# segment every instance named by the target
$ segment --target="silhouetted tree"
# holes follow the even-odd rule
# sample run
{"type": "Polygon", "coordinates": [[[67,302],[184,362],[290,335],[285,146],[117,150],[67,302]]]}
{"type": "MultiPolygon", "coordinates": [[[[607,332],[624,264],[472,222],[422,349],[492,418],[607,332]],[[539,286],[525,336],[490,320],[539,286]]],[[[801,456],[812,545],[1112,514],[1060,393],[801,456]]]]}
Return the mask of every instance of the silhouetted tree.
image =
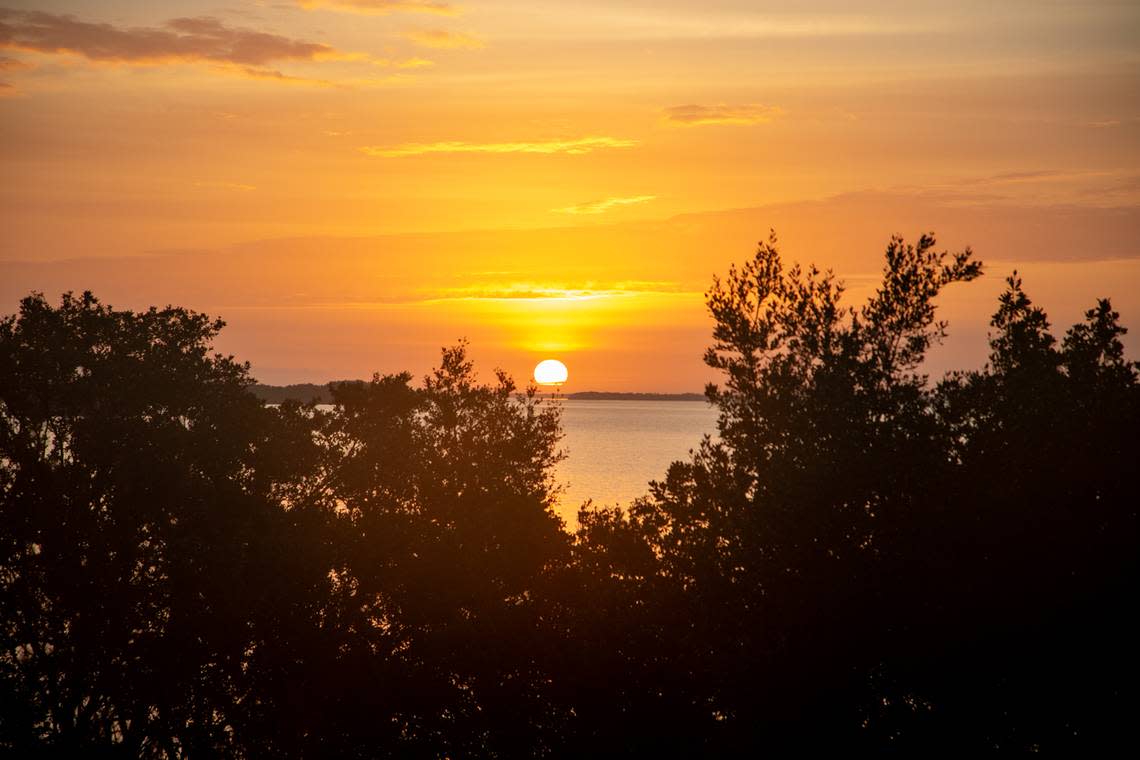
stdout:
{"type": "Polygon", "coordinates": [[[182,309],[115,311],[86,294],[53,308],[40,295],[24,299],[19,313],[0,322],[0,602],[0,708],[0,747],[19,753],[112,751],[126,755],[165,757],[234,755],[403,756],[542,754],[557,712],[543,694],[547,640],[536,602],[544,576],[566,565],[569,539],[552,509],[559,426],[558,408],[517,390],[501,372],[493,386],[477,385],[463,345],[444,352],[442,365],[416,390],[406,374],[336,386],[333,410],[292,403],[271,409],[249,393],[248,367],[208,350],[222,323],[182,309]]]}
{"type": "Polygon", "coordinates": [[[544,665],[550,643],[536,603],[545,576],[567,562],[569,538],[552,509],[555,493],[551,467],[558,461],[559,411],[530,390],[522,395],[501,371],[493,385],[479,385],[463,344],[443,352],[441,366],[425,379],[422,389],[410,387],[410,375],[376,376],[370,384],[333,386],[333,410],[310,409],[323,458],[305,498],[335,518],[337,535],[336,586],[346,591],[338,625],[351,634],[344,655],[351,668],[325,680],[289,721],[312,726],[312,752],[375,756],[385,745],[402,755],[509,756],[542,754],[549,739],[544,732],[557,716],[543,695],[544,665]],[[397,726],[399,742],[377,746],[372,731],[397,726]]]}
{"type": "Polygon", "coordinates": [[[622,713],[643,716],[658,709],[672,718],[662,727],[648,719],[612,728],[610,743],[654,742],[710,753],[815,747],[1020,748],[1087,746],[1124,735],[1135,700],[1125,697],[1136,659],[1126,642],[1136,632],[1119,605],[1136,582],[1135,464],[1138,397],[1135,367],[1124,361],[1115,314],[1103,300],[1056,350],[1043,312],[1032,306],[1014,277],[994,319],[993,355],[986,371],[954,375],[932,389],[920,371],[925,350],[945,335],[946,324],[934,320],[934,299],[943,287],[981,273],[968,251],[952,256],[935,251],[932,237],[910,246],[894,238],[887,248],[882,285],[858,311],[840,305],[841,287],[829,273],[783,267],[773,239],[761,244],[754,259],[715,282],[707,297],[716,328],[706,362],[725,377],[707,393],[720,412],[718,440],[708,439],[627,511],[583,511],[578,539],[581,566],[600,579],[616,602],[606,610],[619,655],[609,664],[616,672],[653,673],[653,663],[670,662],[671,673],[612,694],[622,713]]]}
{"type": "Polygon", "coordinates": [[[274,634],[259,624],[297,626],[295,611],[322,604],[324,576],[299,562],[310,527],[306,514],[282,512],[274,493],[294,470],[288,433],[247,391],[247,367],[209,351],[209,343],[223,323],[178,308],[115,312],[86,294],[51,308],[40,295],[23,299],[19,314],[0,322],[0,633],[0,677],[3,683],[0,742],[11,751],[26,753],[37,747],[71,755],[112,747],[127,755],[168,757],[233,753],[238,747],[239,706],[250,688],[249,654],[274,634]]]}
{"type": "Polygon", "coordinates": [[[950,612],[941,623],[944,656],[927,665],[928,688],[950,719],[940,729],[1006,748],[1109,749],[1125,739],[1136,701],[1128,686],[1138,675],[1133,643],[1140,632],[1125,601],[1136,593],[1138,541],[1135,471],[1140,423],[1140,391],[1135,364],[1125,361],[1119,338],[1125,331],[1108,301],[1102,300],[1057,345],[1043,311],[1032,304],[1015,272],[992,320],[991,359],[983,371],[953,375],[940,385],[936,399],[945,415],[950,454],[959,474],[945,486],[956,507],[946,512],[937,546],[948,558],[936,583],[950,612]]]}
{"type": "Polygon", "coordinates": [[[1125,359],[1119,315],[1102,299],[1059,342],[1014,273],[998,303],[987,366],[930,383],[921,370],[925,352],[947,333],[933,306],[943,287],[980,275],[971,253],[945,254],[926,235],[913,245],[891,239],[879,288],[860,309],[842,305],[843,288],[830,273],[783,267],[774,237],[706,294],[715,329],[705,361],[724,378],[706,392],[719,411],[718,431],[627,509],[584,507],[574,537],[555,515],[560,409],[500,374],[481,385],[463,344],[444,350],[440,366],[416,386],[408,373],[330,385],[331,406],[291,402],[269,407],[251,394],[248,367],[210,349],[222,323],[181,308],[115,311],[90,296],[65,295],[57,309],[35,294],[0,323],[0,749],[11,754],[103,754],[143,757],[450,757],[716,755],[827,749],[852,751],[1103,750],[1131,740],[1138,629],[1131,609],[1137,578],[1136,430],[1140,430],[1140,366],[1125,359]]]}

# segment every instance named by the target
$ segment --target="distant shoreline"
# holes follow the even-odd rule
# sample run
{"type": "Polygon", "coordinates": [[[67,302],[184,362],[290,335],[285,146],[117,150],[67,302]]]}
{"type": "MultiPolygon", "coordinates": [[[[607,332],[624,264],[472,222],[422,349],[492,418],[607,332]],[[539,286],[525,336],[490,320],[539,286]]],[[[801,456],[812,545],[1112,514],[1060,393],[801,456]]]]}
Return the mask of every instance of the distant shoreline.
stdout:
{"type": "MultiPolygon", "coordinates": [[[[252,393],[268,403],[278,404],[290,399],[303,402],[331,403],[332,399],[329,389],[329,384],[352,383],[361,383],[365,381],[334,381],[324,384],[313,384],[309,383],[280,386],[257,384],[250,387],[252,393]]],[[[703,393],[659,393],[586,391],[556,394],[543,391],[542,395],[550,397],[555,396],[570,400],[609,401],[706,401],[703,393]]]]}
{"type": "Polygon", "coordinates": [[[672,393],[614,392],[584,391],[564,394],[557,394],[564,398],[574,400],[600,400],[604,401],[615,400],[638,401],[705,401],[706,397],[701,393],[672,393]]]}

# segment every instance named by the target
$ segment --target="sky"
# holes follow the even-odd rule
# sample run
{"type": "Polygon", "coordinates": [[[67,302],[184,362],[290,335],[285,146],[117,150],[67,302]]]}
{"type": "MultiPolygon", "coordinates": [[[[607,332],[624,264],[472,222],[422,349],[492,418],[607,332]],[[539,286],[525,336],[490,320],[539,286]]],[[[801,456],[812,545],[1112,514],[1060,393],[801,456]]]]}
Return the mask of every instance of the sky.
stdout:
{"type": "Polygon", "coordinates": [[[1134,358],[1140,351],[1140,36],[1140,4],[1133,2],[876,2],[724,0],[595,1],[273,0],[0,1],[0,313],[11,313],[29,291],[89,290],[123,309],[174,303],[226,319],[218,347],[252,363],[254,377],[269,383],[313,382],[432,367],[440,347],[465,337],[485,376],[500,366],[525,383],[538,360],[559,357],[571,368],[567,390],[694,391],[714,377],[700,361],[712,329],[702,301],[712,276],[749,255],[774,227],[786,259],[835,269],[854,304],[872,288],[888,238],[933,231],[948,250],[971,246],[987,266],[981,281],[953,286],[939,302],[952,336],[929,360],[932,374],[985,362],[987,323],[1006,275],[1015,268],[1061,332],[1100,296],[1110,297],[1133,333],[1126,345],[1134,358]]]}

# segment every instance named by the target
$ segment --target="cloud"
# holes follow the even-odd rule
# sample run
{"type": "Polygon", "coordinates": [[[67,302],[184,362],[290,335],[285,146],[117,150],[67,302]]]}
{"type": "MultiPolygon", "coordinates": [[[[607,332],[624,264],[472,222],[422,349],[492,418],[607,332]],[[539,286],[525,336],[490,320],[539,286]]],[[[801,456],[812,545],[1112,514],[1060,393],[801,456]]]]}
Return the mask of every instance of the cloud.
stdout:
{"type": "Polygon", "coordinates": [[[523,142],[493,143],[472,143],[457,141],[451,141],[431,143],[407,143],[390,147],[378,146],[362,146],[359,150],[369,156],[384,157],[402,157],[438,153],[502,153],[567,154],[576,155],[585,154],[597,149],[610,148],[624,148],[636,146],[638,141],[607,137],[586,137],[568,140],[558,140],[523,142]]]}
{"type": "MultiPolygon", "coordinates": [[[[13,71],[31,68],[30,65],[22,61],[8,57],[0,56],[0,71],[13,71]]],[[[0,97],[15,96],[18,92],[17,88],[11,83],[0,80],[0,97]]]]}
{"type": "Polygon", "coordinates": [[[435,65],[433,61],[418,57],[414,57],[393,62],[396,67],[405,69],[430,67],[435,65]]]}
{"type": "Polygon", "coordinates": [[[432,303],[451,301],[465,301],[570,300],[574,301],[643,296],[699,295],[701,291],[687,291],[680,283],[671,281],[618,281],[606,283],[591,282],[573,283],[517,282],[487,284],[453,288],[440,288],[430,292],[425,292],[411,302],[432,303]]]}
{"type": "Polygon", "coordinates": [[[1049,170],[1029,170],[1003,173],[981,177],[976,177],[961,180],[955,184],[969,186],[980,186],[1013,185],[1077,181],[1110,177],[1117,173],[1110,171],[1071,171],[1049,170]]]}
{"type": "Polygon", "coordinates": [[[142,65],[175,62],[209,62],[254,67],[285,60],[313,60],[338,56],[337,51],[325,44],[303,41],[253,30],[230,27],[213,17],[179,18],[167,22],[161,27],[117,27],[110,24],[85,22],[68,15],[57,15],[43,12],[0,9],[0,47],[46,53],[64,53],[78,55],[93,61],[142,65]]]}
{"type": "Polygon", "coordinates": [[[484,42],[466,33],[451,32],[440,29],[431,29],[429,30],[418,30],[406,32],[403,36],[407,39],[426,47],[441,49],[476,49],[484,47],[484,42]]]}
{"type": "Polygon", "coordinates": [[[414,12],[444,15],[455,15],[456,9],[448,3],[431,0],[295,0],[297,6],[307,9],[321,9],[375,15],[384,15],[395,12],[414,12]]]}
{"type": "Polygon", "coordinates": [[[1055,170],[1034,170],[1031,171],[1008,172],[964,181],[963,184],[980,184],[984,185],[1005,184],[1046,181],[1069,178],[1075,174],[1070,172],[1063,172],[1055,170]]]}
{"type": "Polygon", "coordinates": [[[642,196],[614,197],[592,201],[576,205],[552,209],[553,212],[580,215],[591,215],[604,213],[616,207],[645,203],[656,199],[656,195],[640,195],[642,196]]]}
{"type": "MultiPolygon", "coordinates": [[[[0,56],[0,72],[7,72],[20,71],[24,68],[32,68],[31,64],[24,63],[23,60],[19,60],[5,56],[0,56]]],[[[10,98],[19,95],[19,91],[13,83],[0,80],[0,98],[10,98]]]]}
{"type": "Polygon", "coordinates": [[[30,69],[31,65],[23,61],[5,56],[0,56],[0,71],[30,69]]]}
{"type": "Polygon", "coordinates": [[[1140,123],[1140,117],[1133,117],[1129,118],[1114,118],[1097,121],[1086,122],[1085,126],[1098,129],[1113,128],[1118,127],[1124,124],[1129,124],[1140,123]]]}
{"type": "Polygon", "coordinates": [[[288,75],[274,69],[261,69],[253,67],[226,67],[226,72],[233,72],[248,78],[270,80],[288,84],[308,85],[322,87],[338,87],[338,83],[328,80],[288,75]]]}
{"type": "Polygon", "coordinates": [[[256,186],[244,183],[220,181],[202,181],[193,183],[195,188],[210,190],[221,190],[243,192],[250,192],[256,190],[256,186]]]}
{"type": "Polygon", "coordinates": [[[665,120],[670,123],[683,126],[722,125],[752,125],[771,122],[785,113],[781,107],[757,104],[729,105],[725,104],[709,105],[686,104],[665,109],[665,120]]]}
{"type": "Polygon", "coordinates": [[[377,58],[371,59],[371,63],[377,66],[386,68],[409,69],[425,68],[434,66],[436,62],[419,57],[412,57],[405,59],[397,59],[377,58]]]}

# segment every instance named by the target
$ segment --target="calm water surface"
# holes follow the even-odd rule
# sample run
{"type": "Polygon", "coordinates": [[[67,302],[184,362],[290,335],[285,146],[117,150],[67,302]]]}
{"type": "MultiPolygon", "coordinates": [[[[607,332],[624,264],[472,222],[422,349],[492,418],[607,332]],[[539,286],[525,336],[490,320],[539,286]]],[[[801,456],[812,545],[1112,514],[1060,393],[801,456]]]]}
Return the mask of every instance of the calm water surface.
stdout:
{"type": "Polygon", "coordinates": [[[703,435],[716,433],[716,410],[703,401],[589,401],[568,399],[563,401],[563,427],[565,436],[561,444],[569,456],[558,467],[558,479],[567,486],[558,509],[570,528],[575,526],[578,506],[589,498],[601,505],[627,504],[630,500],[646,493],[648,481],[663,479],[670,462],[686,458],[689,450],[698,446],[703,435]]]}
{"type": "MultiPolygon", "coordinates": [[[[591,498],[597,506],[627,505],[633,499],[646,493],[648,481],[664,479],[668,466],[674,461],[686,458],[689,450],[697,447],[703,435],[716,433],[716,410],[704,401],[593,401],[562,399],[564,437],[560,447],[567,452],[567,458],[559,464],[556,475],[565,488],[557,510],[571,531],[576,527],[578,507],[591,498]]],[[[331,405],[320,405],[322,409],[331,410],[331,405]]]]}

